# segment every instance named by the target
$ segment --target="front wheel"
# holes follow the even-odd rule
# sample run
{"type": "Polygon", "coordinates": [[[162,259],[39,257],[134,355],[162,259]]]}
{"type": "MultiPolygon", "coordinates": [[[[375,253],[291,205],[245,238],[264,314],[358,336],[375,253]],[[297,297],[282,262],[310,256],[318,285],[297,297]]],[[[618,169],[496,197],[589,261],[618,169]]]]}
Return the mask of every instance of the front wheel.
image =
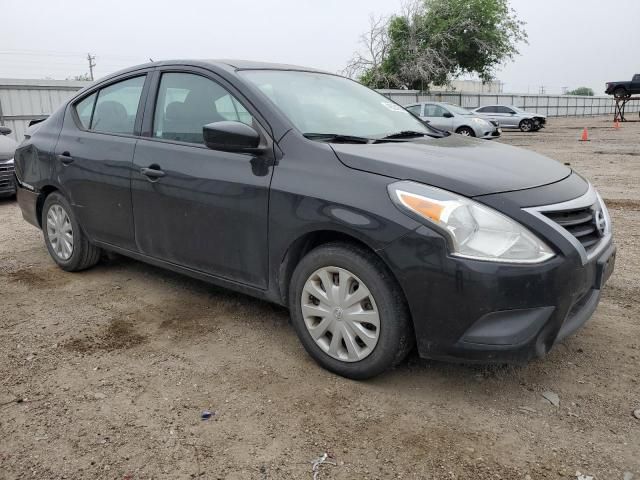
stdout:
{"type": "Polygon", "coordinates": [[[42,227],[45,243],[51,257],[64,271],[79,271],[89,268],[97,263],[100,257],[100,249],[91,244],[81,230],[79,225],[66,198],[57,191],[46,197],[42,211],[42,227]]]}
{"type": "Polygon", "coordinates": [[[465,136],[475,137],[475,132],[471,128],[462,126],[464,127],[457,128],[456,133],[465,136]]]}
{"type": "Polygon", "coordinates": [[[408,310],[403,296],[395,280],[381,260],[372,253],[360,247],[346,243],[332,243],[314,249],[301,260],[293,274],[289,291],[289,303],[293,326],[307,352],[323,367],[342,376],[354,379],[366,379],[379,374],[402,361],[413,345],[413,337],[408,310]]]}
{"type": "Polygon", "coordinates": [[[530,132],[534,129],[534,125],[532,121],[528,119],[525,119],[520,122],[519,127],[522,132],[530,132]]]}
{"type": "Polygon", "coordinates": [[[629,96],[629,95],[626,89],[622,87],[618,87],[614,92],[614,97],[619,99],[623,99],[629,96]]]}

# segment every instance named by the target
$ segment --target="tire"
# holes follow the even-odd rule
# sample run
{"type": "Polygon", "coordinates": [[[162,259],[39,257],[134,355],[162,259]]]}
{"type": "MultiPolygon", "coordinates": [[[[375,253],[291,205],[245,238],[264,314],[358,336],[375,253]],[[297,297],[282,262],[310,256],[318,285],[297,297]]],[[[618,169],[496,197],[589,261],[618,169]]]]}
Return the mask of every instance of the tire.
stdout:
{"type": "Polygon", "coordinates": [[[456,133],[464,136],[475,137],[475,133],[474,130],[469,127],[463,126],[464,127],[459,127],[456,131],[456,133]]]}
{"type": "Polygon", "coordinates": [[[87,269],[95,265],[100,259],[101,249],[91,244],[81,229],[66,198],[58,192],[52,192],[45,200],[42,211],[42,229],[46,246],[52,259],[65,271],[79,271],[87,269]]]}
{"type": "Polygon", "coordinates": [[[522,132],[530,132],[534,130],[534,124],[531,120],[527,119],[525,119],[520,122],[519,127],[522,132]]]}
{"type": "Polygon", "coordinates": [[[324,368],[343,377],[359,380],[371,378],[400,363],[413,347],[414,337],[408,309],[404,297],[391,273],[378,257],[365,249],[348,243],[337,242],[320,246],[306,255],[295,268],[289,287],[289,305],[293,326],[305,349],[314,360],[324,368]],[[330,288],[336,298],[343,298],[340,292],[346,292],[347,296],[335,303],[331,302],[324,285],[326,281],[336,282],[330,288]],[[353,314],[346,311],[350,295],[352,300],[364,297],[352,305],[353,314]],[[373,323],[354,318],[364,313],[373,323]],[[310,294],[310,288],[318,294],[318,298],[310,294]],[[310,333],[315,328],[317,341],[310,333]],[[322,315],[311,316],[310,312],[322,315]]]}
{"type": "Polygon", "coordinates": [[[620,99],[622,99],[628,97],[629,95],[627,91],[624,87],[619,87],[614,90],[614,97],[620,99]]]}

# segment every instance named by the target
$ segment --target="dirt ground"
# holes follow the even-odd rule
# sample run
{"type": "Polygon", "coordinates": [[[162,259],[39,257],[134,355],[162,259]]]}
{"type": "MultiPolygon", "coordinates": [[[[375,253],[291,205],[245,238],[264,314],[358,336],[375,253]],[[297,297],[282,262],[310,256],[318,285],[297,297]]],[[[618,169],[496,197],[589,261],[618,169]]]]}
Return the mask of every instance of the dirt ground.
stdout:
{"type": "Polygon", "coordinates": [[[640,406],[640,230],[640,123],[626,124],[616,131],[609,118],[550,119],[547,129],[535,134],[505,133],[500,141],[546,153],[589,177],[609,203],[619,252],[616,271],[591,322],[547,356],[524,367],[479,367],[423,361],[413,357],[401,367],[369,382],[353,382],[321,370],[302,350],[284,309],[121,257],[109,258],[87,272],[72,274],[59,270],[48,256],[40,232],[23,221],[14,199],[0,202],[0,479],[143,479],[154,478],[261,479],[312,479],[312,460],[328,451],[337,465],[321,464],[319,479],[576,479],[579,472],[599,480],[640,479],[640,420],[632,415],[640,406]],[[550,390],[559,396],[559,406],[553,406],[541,396],[550,390]],[[582,127],[589,127],[591,142],[579,143],[582,127]],[[210,420],[200,420],[206,408],[216,413],[210,420]]]}

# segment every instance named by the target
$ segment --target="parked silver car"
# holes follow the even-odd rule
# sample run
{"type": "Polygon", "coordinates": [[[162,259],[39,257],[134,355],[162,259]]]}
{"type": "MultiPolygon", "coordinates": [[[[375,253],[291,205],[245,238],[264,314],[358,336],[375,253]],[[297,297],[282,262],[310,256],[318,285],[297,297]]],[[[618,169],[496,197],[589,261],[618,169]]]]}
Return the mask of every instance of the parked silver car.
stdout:
{"type": "Polygon", "coordinates": [[[510,129],[519,129],[524,132],[536,131],[544,127],[546,123],[546,115],[525,111],[515,106],[495,105],[489,105],[478,108],[472,111],[482,117],[499,123],[501,128],[510,129]]]}
{"type": "Polygon", "coordinates": [[[405,106],[406,109],[418,116],[423,120],[427,121],[434,127],[467,136],[471,136],[486,139],[491,139],[498,138],[501,134],[501,130],[496,122],[484,119],[465,109],[456,105],[440,102],[422,102],[405,106]]]}

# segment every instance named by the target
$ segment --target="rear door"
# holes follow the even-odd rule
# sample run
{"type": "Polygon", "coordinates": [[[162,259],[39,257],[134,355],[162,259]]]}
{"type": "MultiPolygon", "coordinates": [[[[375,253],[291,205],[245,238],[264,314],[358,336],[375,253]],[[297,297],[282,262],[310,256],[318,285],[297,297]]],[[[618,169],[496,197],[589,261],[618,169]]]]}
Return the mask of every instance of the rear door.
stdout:
{"type": "Polygon", "coordinates": [[[430,124],[437,128],[444,130],[451,131],[453,126],[453,117],[447,118],[445,114],[449,113],[446,109],[439,105],[433,104],[424,104],[424,119],[429,120],[430,124]]]}
{"type": "Polygon", "coordinates": [[[84,231],[91,239],[127,248],[134,248],[133,225],[130,185],[132,163],[136,142],[136,135],[140,129],[143,104],[141,100],[146,92],[147,71],[142,71],[115,80],[92,91],[69,106],[66,112],[62,129],[54,151],[55,173],[63,192],[68,198],[84,231]]]}
{"type": "Polygon", "coordinates": [[[259,155],[211,150],[204,145],[202,127],[210,123],[226,120],[243,122],[255,128],[272,147],[267,125],[234,88],[211,73],[197,69],[167,70],[157,71],[144,116],[145,137],[139,141],[135,151],[132,196],[136,243],[140,252],[151,257],[248,285],[265,288],[267,284],[268,260],[268,195],[273,166],[273,152],[259,155]]]}
{"type": "Polygon", "coordinates": [[[494,106],[487,106],[479,108],[475,112],[481,116],[481,117],[489,120],[493,120],[499,122],[499,117],[497,114],[496,107],[494,106]]]}

